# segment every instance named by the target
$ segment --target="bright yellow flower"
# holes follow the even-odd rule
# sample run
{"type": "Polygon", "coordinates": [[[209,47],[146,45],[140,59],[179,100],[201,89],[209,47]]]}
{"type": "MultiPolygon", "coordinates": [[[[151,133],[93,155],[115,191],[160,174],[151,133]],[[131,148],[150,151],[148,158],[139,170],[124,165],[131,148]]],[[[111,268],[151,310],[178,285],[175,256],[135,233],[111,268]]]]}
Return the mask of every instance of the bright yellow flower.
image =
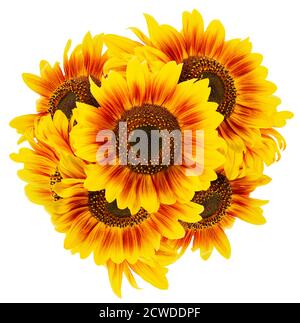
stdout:
{"type": "Polygon", "coordinates": [[[184,230],[177,220],[195,221],[200,219],[200,214],[204,207],[191,202],[186,204],[177,203],[171,206],[161,206],[157,213],[150,214],[141,209],[137,214],[133,215],[127,210],[120,210],[116,207],[116,203],[108,203],[105,199],[103,191],[95,192],[89,192],[82,186],[86,176],[85,171],[86,163],[74,155],[69,142],[70,123],[62,111],[56,111],[52,119],[51,115],[42,117],[36,124],[34,136],[36,140],[28,138],[32,148],[21,148],[18,154],[11,154],[13,160],[24,164],[24,168],[19,171],[19,177],[27,182],[25,190],[29,199],[34,203],[44,206],[50,214],[54,225],[58,231],[66,234],[65,247],[74,253],[78,252],[83,259],[93,253],[96,264],[103,265],[107,267],[112,288],[117,295],[121,297],[121,285],[123,273],[126,276],[132,286],[137,287],[132,271],[141,276],[144,280],[161,289],[165,289],[169,286],[166,277],[167,269],[163,267],[177,260],[177,254],[161,243],[161,237],[173,238],[184,237],[184,230]]]}
{"type": "Polygon", "coordinates": [[[57,169],[62,179],[54,187],[55,193],[62,198],[56,203],[51,211],[53,215],[53,221],[58,231],[66,232],[65,248],[78,251],[83,259],[93,252],[96,263],[100,265],[106,263],[109,259],[118,264],[126,260],[133,264],[140,258],[150,258],[155,255],[155,251],[159,249],[161,238],[166,237],[172,239],[184,236],[184,230],[177,220],[182,220],[190,222],[201,219],[199,215],[204,208],[192,202],[184,204],[178,202],[172,205],[161,205],[157,212],[151,213],[141,208],[133,215],[128,208],[119,210],[116,201],[108,202],[105,197],[105,191],[88,191],[83,184],[86,178],[85,169],[85,164],[80,158],[67,154],[62,156],[57,169]]]}
{"type": "Polygon", "coordinates": [[[257,225],[265,223],[265,219],[262,214],[261,206],[267,203],[267,201],[255,199],[249,196],[258,186],[267,184],[270,180],[268,176],[252,174],[234,180],[230,180],[223,174],[219,172],[217,180],[213,182],[208,190],[196,192],[192,201],[200,204],[204,206],[204,210],[201,214],[202,220],[194,223],[181,222],[186,232],[184,238],[166,242],[175,249],[181,248],[181,254],[187,249],[192,241],[192,251],[200,249],[200,254],[203,259],[207,260],[211,254],[215,247],[223,257],[229,258],[231,253],[231,249],[229,241],[223,229],[230,228],[233,224],[236,218],[257,225]]]}
{"type": "Polygon", "coordinates": [[[24,168],[18,171],[18,174],[21,179],[28,183],[25,188],[25,191],[29,199],[34,203],[45,206],[47,208],[52,206],[60,197],[52,190],[55,183],[61,180],[61,175],[58,171],[57,167],[60,159],[60,152],[72,153],[69,141],[69,132],[71,127],[66,117],[61,111],[57,111],[52,119],[51,115],[40,118],[34,135],[38,138],[38,141],[33,140],[31,137],[27,137],[32,149],[28,148],[21,148],[17,154],[15,153],[11,154],[11,158],[15,161],[24,164],[24,168]]]}
{"type": "MultiPolygon", "coordinates": [[[[207,80],[197,82],[193,80],[177,84],[181,73],[181,65],[171,62],[163,66],[159,72],[151,73],[145,64],[141,64],[136,60],[131,60],[128,65],[125,79],[122,75],[116,72],[109,73],[108,78],[102,80],[101,88],[91,84],[91,92],[102,108],[88,107],[84,104],[78,104],[78,108],[74,110],[74,116],[77,122],[71,133],[71,140],[77,155],[90,162],[96,162],[97,153],[101,145],[96,138],[99,131],[108,130],[118,135],[118,126],[120,121],[128,122],[128,133],[140,129],[166,130],[170,131],[177,130],[182,134],[187,130],[192,130],[193,151],[197,149],[196,156],[203,171],[201,176],[190,176],[186,173],[191,167],[183,157],[182,164],[154,165],[149,159],[147,165],[122,164],[116,155],[116,163],[112,165],[104,165],[99,163],[88,166],[85,187],[91,191],[98,191],[105,190],[105,198],[110,203],[116,200],[117,206],[121,209],[129,208],[132,214],[136,214],[141,207],[151,213],[159,211],[160,203],[170,205],[178,201],[190,201],[195,191],[209,188],[211,181],[216,179],[216,174],[214,170],[224,162],[223,156],[218,150],[224,143],[215,130],[222,120],[223,116],[215,111],[217,105],[207,101],[210,92],[207,80]],[[196,130],[204,130],[204,138],[197,139],[196,130]],[[203,157],[202,162],[199,155],[203,157]]],[[[186,159],[190,161],[192,157],[188,155],[186,159]]]]}
{"type": "Polygon", "coordinates": [[[224,120],[218,129],[220,134],[226,141],[228,145],[225,167],[226,175],[231,179],[236,177],[240,172],[244,173],[252,156],[256,155],[256,172],[262,172],[263,163],[270,164],[280,157],[280,151],[285,145],[284,140],[281,136],[273,127],[283,127],[287,119],[292,117],[292,113],[287,111],[278,112],[277,107],[280,103],[280,99],[273,95],[277,88],[274,84],[266,80],[267,74],[267,69],[261,65],[262,55],[251,52],[251,44],[248,39],[244,40],[236,39],[225,42],[225,31],[223,25],[218,21],[214,19],[205,30],[202,17],[198,11],[193,9],[192,13],[184,12],[182,17],[183,25],[181,33],[169,25],[159,25],[151,15],[145,15],[148,27],[149,37],[137,28],[132,28],[133,32],[139,37],[143,44],[131,40],[123,37],[112,35],[105,36],[105,41],[112,57],[107,64],[108,69],[123,70],[129,58],[134,55],[147,60],[152,69],[160,68],[165,63],[173,60],[184,65],[179,82],[195,78],[200,79],[208,78],[211,89],[209,100],[218,103],[217,111],[223,114],[224,120]]]}
{"type": "Polygon", "coordinates": [[[160,25],[151,15],[145,15],[148,26],[149,37],[137,28],[131,28],[142,42],[137,42],[115,35],[99,35],[93,38],[89,32],[80,44],[68,55],[71,44],[69,40],[64,53],[63,68],[57,63],[53,66],[44,60],[40,64],[40,76],[23,74],[24,82],[40,96],[36,105],[37,113],[16,117],[11,124],[31,146],[11,155],[11,159],[25,166],[17,173],[26,183],[25,191],[31,201],[46,208],[57,231],[65,234],[64,247],[84,259],[93,254],[95,264],[106,266],[112,290],[121,297],[123,276],[137,289],[134,273],[161,290],[168,287],[166,266],[176,261],[192,243],[192,250],[200,250],[200,256],[207,260],[215,247],[225,258],[230,258],[231,248],[225,230],[233,225],[236,218],[255,224],[266,223],[261,207],[268,202],[252,198],[251,193],[259,186],[269,182],[270,178],[263,174],[265,164],[269,165],[278,160],[286,144],[284,139],[274,128],[283,126],[293,113],[286,111],[278,112],[279,99],[275,96],[276,86],[267,80],[267,69],[261,65],[262,56],[251,52],[251,44],[248,39],[225,41],[225,32],[221,23],[215,20],[205,29],[200,12],[183,12],[183,28],[180,32],[168,25],[160,25]],[[142,142],[129,140],[134,131],[142,131],[149,141],[142,142]],[[164,163],[165,143],[166,137],[169,142],[169,162],[164,163]],[[171,133],[179,134],[180,142],[168,137],[171,133]],[[153,145],[153,130],[158,138],[158,148],[153,145]],[[102,54],[104,40],[108,46],[108,54],[102,54]],[[134,143],[140,143],[138,152],[133,150],[134,143]],[[186,151],[186,139],[191,150],[186,151]],[[115,139],[109,142],[108,133],[115,139]],[[146,148],[147,154],[142,154],[142,148],[146,148]],[[126,124],[125,132],[120,128],[126,124]]]}
{"type": "Polygon", "coordinates": [[[65,243],[65,248],[70,250],[74,253],[79,253],[82,259],[93,254],[96,265],[103,265],[107,267],[112,288],[117,295],[121,297],[121,285],[123,273],[127,278],[132,286],[136,288],[136,283],[132,275],[131,270],[156,287],[162,289],[166,289],[168,285],[165,275],[167,271],[163,266],[174,262],[177,258],[176,252],[161,244],[161,237],[180,237],[184,236],[184,230],[177,220],[184,218],[188,221],[198,219],[203,207],[192,203],[183,204],[177,203],[171,206],[161,206],[157,212],[151,214],[142,209],[136,214],[131,214],[128,209],[119,209],[115,202],[110,203],[106,201],[104,191],[91,192],[84,188],[83,183],[86,176],[84,172],[85,165],[83,161],[73,155],[67,154],[61,158],[58,168],[62,180],[56,183],[54,190],[60,198],[50,210],[52,217],[52,221],[58,231],[66,234],[65,243]]]}
{"type": "Polygon", "coordinates": [[[54,115],[55,111],[60,110],[64,112],[68,118],[71,118],[72,110],[76,105],[76,101],[87,103],[97,107],[97,103],[90,92],[89,76],[98,84],[100,84],[100,80],[103,75],[103,67],[106,61],[106,54],[102,55],[103,41],[103,36],[99,35],[92,38],[91,34],[87,33],[83,40],[82,44],[78,45],[72,52],[70,56],[67,55],[71,46],[71,41],[69,40],[65,49],[63,63],[63,70],[58,62],[52,66],[46,61],[41,61],[40,66],[40,76],[27,73],[23,74],[23,78],[28,87],[40,95],[36,105],[37,114],[29,114],[17,117],[11,121],[11,126],[16,129],[19,133],[32,132],[34,123],[43,116],[49,114],[54,115]]]}

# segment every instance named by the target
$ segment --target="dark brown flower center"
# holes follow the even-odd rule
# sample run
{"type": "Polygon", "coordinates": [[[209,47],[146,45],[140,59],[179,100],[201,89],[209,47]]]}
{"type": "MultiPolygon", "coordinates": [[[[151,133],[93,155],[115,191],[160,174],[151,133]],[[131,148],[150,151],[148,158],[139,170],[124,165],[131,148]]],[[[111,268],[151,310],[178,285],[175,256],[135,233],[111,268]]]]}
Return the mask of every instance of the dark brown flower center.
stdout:
{"type": "Polygon", "coordinates": [[[214,226],[216,223],[220,222],[226,213],[231,204],[232,192],[231,186],[227,178],[223,175],[219,174],[217,180],[212,182],[210,188],[206,191],[202,191],[196,192],[192,200],[194,202],[203,206],[204,210],[201,214],[202,220],[198,222],[194,223],[189,223],[181,221],[181,223],[185,228],[197,230],[198,229],[203,229],[214,226]]]}
{"type": "Polygon", "coordinates": [[[206,57],[200,57],[192,56],[183,60],[183,66],[182,71],[179,82],[182,82],[193,78],[200,79],[198,80],[208,78],[209,80],[209,85],[211,88],[211,92],[209,97],[209,101],[218,103],[218,107],[217,111],[223,115],[225,119],[229,117],[233,111],[235,106],[237,94],[233,78],[231,76],[226,68],[216,60],[206,57]]]}
{"type": "Polygon", "coordinates": [[[180,131],[180,127],[177,120],[166,108],[151,104],[145,104],[139,107],[134,107],[124,113],[120,119],[115,129],[117,144],[119,153],[120,155],[120,140],[119,129],[120,122],[126,122],[127,126],[127,133],[122,134],[122,136],[128,136],[127,157],[129,150],[139,143],[141,144],[139,140],[131,140],[134,133],[137,134],[136,130],[142,130],[146,137],[146,143],[143,147],[147,146],[147,154],[143,155],[138,151],[135,158],[128,160],[128,167],[135,172],[145,174],[154,174],[167,169],[170,165],[174,165],[174,161],[178,156],[180,149],[178,149],[181,144],[180,140],[175,140],[175,136],[172,135],[174,130],[180,131]],[[163,157],[168,155],[169,157],[169,163],[165,163],[166,159],[163,157]]]}
{"type": "MultiPolygon", "coordinates": [[[[70,119],[72,115],[72,111],[76,106],[76,102],[80,102],[88,104],[98,108],[99,105],[95,99],[92,95],[90,91],[90,85],[88,77],[83,76],[73,79],[67,80],[60,85],[54,92],[51,97],[49,101],[49,107],[48,112],[53,116],[56,110],[60,110],[70,119]]],[[[100,86],[100,81],[99,81],[93,77],[93,81],[100,86]]]]}
{"type": "Polygon", "coordinates": [[[98,221],[103,223],[111,227],[118,227],[122,228],[135,226],[149,218],[150,214],[142,208],[136,214],[132,215],[128,208],[124,209],[119,209],[116,202],[108,203],[105,197],[105,190],[100,190],[102,191],[90,192],[88,194],[88,200],[89,208],[91,213],[98,221]]]}

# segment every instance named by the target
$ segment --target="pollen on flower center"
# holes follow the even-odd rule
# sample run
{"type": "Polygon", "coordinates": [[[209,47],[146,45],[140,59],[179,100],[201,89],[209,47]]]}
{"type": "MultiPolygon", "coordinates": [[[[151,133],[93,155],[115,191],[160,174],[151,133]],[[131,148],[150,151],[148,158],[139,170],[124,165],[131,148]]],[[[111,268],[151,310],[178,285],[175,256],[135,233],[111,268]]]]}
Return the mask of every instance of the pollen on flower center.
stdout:
{"type": "Polygon", "coordinates": [[[189,223],[181,221],[181,223],[185,228],[192,229],[201,229],[210,227],[221,221],[227,210],[231,206],[232,193],[232,189],[230,183],[224,175],[219,174],[217,180],[212,182],[210,188],[206,191],[202,191],[196,192],[192,200],[194,202],[203,206],[204,210],[201,214],[202,220],[198,222],[194,223],[189,223]]]}
{"type": "MultiPolygon", "coordinates": [[[[96,107],[100,106],[92,95],[90,91],[90,85],[88,77],[83,76],[73,79],[67,80],[60,85],[53,93],[49,101],[49,107],[48,112],[53,116],[56,110],[62,110],[69,120],[72,115],[72,111],[76,106],[76,102],[80,102],[88,104],[96,107]]],[[[94,78],[93,79],[96,84],[100,85],[100,82],[94,78]]]]}
{"type": "Polygon", "coordinates": [[[90,192],[88,194],[88,201],[89,209],[91,213],[98,221],[103,223],[111,227],[118,227],[123,228],[128,227],[132,227],[139,224],[149,218],[150,214],[142,208],[134,215],[131,214],[128,208],[124,209],[119,209],[116,202],[108,203],[105,197],[105,189],[100,191],[90,192]]]}
{"type": "Polygon", "coordinates": [[[225,67],[217,61],[213,59],[206,57],[202,57],[192,56],[183,60],[183,66],[182,71],[179,82],[182,82],[193,78],[200,79],[198,80],[208,78],[209,80],[209,85],[211,88],[211,92],[209,97],[209,101],[218,103],[218,107],[217,111],[223,115],[225,119],[229,117],[233,111],[236,101],[237,94],[233,78],[231,76],[225,67]]]}
{"type": "MultiPolygon", "coordinates": [[[[176,118],[164,107],[151,104],[145,104],[141,106],[134,107],[123,114],[119,121],[119,122],[126,122],[127,126],[127,135],[129,140],[127,152],[134,144],[130,140],[130,134],[137,130],[142,130],[147,136],[147,156],[143,162],[144,163],[128,163],[128,167],[133,171],[138,173],[151,175],[167,169],[170,165],[174,165],[174,161],[176,157],[174,153],[180,150],[177,150],[179,143],[171,135],[174,130],[180,130],[180,127],[176,118]],[[168,153],[170,157],[170,161],[168,165],[163,163],[163,156],[168,153]],[[154,142],[160,143],[155,155],[153,146],[154,142]],[[163,143],[170,134],[170,145],[164,145],[163,143]]],[[[117,138],[117,144],[119,148],[119,141],[120,143],[119,132],[119,123],[115,129],[115,131],[117,138]]],[[[136,156],[139,158],[142,156],[136,156]]]]}
{"type": "Polygon", "coordinates": [[[60,175],[59,171],[56,171],[55,173],[50,176],[50,190],[51,190],[54,201],[56,201],[60,199],[61,197],[56,194],[53,190],[53,187],[56,183],[61,182],[62,178],[61,173],[60,175]]]}

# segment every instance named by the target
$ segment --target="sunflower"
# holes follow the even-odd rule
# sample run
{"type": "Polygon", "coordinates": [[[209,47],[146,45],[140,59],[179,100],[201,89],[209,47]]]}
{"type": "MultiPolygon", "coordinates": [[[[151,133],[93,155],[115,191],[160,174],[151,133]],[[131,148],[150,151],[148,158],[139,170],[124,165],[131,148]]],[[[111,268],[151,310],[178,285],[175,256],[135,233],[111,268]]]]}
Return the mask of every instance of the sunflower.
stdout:
{"type": "Polygon", "coordinates": [[[129,209],[119,209],[116,202],[108,202],[105,197],[105,191],[88,191],[84,186],[86,164],[79,158],[70,154],[63,154],[58,165],[58,170],[62,179],[54,185],[54,192],[62,198],[55,204],[51,210],[53,222],[57,230],[66,233],[65,247],[75,252],[79,252],[81,257],[85,258],[93,252],[96,264],[103,265],[110,260],[118,265],[126,261],[131,264],[135,263],[141,258],[151,259],[159,249],[161,238],[166,237],[171,239],[184,236],[184,230],[177,220],[194,221],[202,218],[198,215],[202,212],[203,207],[192,202],[184,204],[178,202],[172,205],[160,205],[158,212],[150,213],[141,207],[135,215],[131,213],[129,209]]]}
{"type": "Polygon", "coordinates": [[[110,203],[116,200],[118,208],[123,209],[127,208],[135,215],[142,208],[151,213],[158,211],[160,203],[170,205],[178,201],[190,201],[195,191],[208,188],[212,180],[216,179],[215,169],[224,162],[223,155],[217,150],[224,147],[224,143],[215,130],[223,118],[221,114],[215,111],[216,104],[207,102],[209,91],[207,80],[197,82],[193,80],[178,84],[182,66],[172,62],[165,65],[159,72],[151,73],[146,65],[133,59],[128,64],[125,78],[117,72],[111,72],[106,79],[102,80],[101,88],[92,82],[91,91],[101,107],[101,110],[91,106],[87,108],[86,104],[79,103],[74,111],[74,117],[77,122],[71,132],[71,141],[77,156],[90,162],[98,162],[87,166],[87,178],[84,184],[89,191],[98,191],[105,190],[105,198],[110,203]],[[175,163],[176,145],[180,146],[182,142],[171,141],[170,164],[161,162],[162,147],[154,158],[150,154],[144,155],[144,163],[129,158],[130,145],[125,146],[125,154],[120,142],[137,130],[141,130],[149,136],[150,130],[176,132],[183,136],[187,130],[190,134],[194,156],[188,153],[182,158],[181,163],[175,163]],[[115,142],[112,140],[105,144],[112,150],[116,147],[117,152],[113,163],[102,163],[103,159],[97,157],[102,144],[97,141],[99,132],[109,130],[116,138],[115,142]],[[120,132],[120,122],[127,124],[127,133],[120,132]],[[202,130],[205,135],[197,137],[196,130],[202,130]],[[199,176],[190,176],[200,169],[203,173],[199,176]],[[198,167],[194,167],[195,157],[198,167]],[[152,162],[155,157],[157,162],[152,162]],[[124,153],[126,159],[124,164],[124,153]]]}
{"type": "Polygon", "coordinates": [[[11,126],[16,129],[19,133],[23,134],[27,132],[32,132],[35,121],[44,116],[49,114],[53,116],[56,110],[62,110],[69,119],[72,117],[72,110],[76,105],[76,101],[87,103],[94,106],[98,106],[90,91],[89,77],[93,79],[96,83],[100,85],[100,80],[103,74],[103,67],[106,61],[106,54],[102,55],[103,41],[103,35],[99,35],[92,38],[91,34],[87,33],[83,40],[82,44],[78,45],[68,57],[68,53],[71,46],[71,41],[69,40],[65,48],[63,60],[63,70],[57,62],[52,66],[46,61],[41,61],[40,66],[40,76],[27,73],[23,74],[23,78],[28,87],[40,95],[36,105],[37,114],[29,114],[17,117],[11,121],[11,126]]]}
{"type": "Polygon", "coordinates": [[[196,192],[192,200],[194,202],[204,206],[204,210],[201,214],[202,220],[194,223],[180,222],[185,229],[185,236],[181,239],[170,241],[163,241],[174,248],[181,249],[181,255],[187,249],[192,241],[192,251],[200,250],[200,256],[206,261],[209,257],[215,247],[219,253],[226,258],[230,258],[231,250],[230,243],[224,231],[232,226],[236,218],[238,218],[249,223],[259,225],[265,223],[265,219],[262,215],[263,211],[261,207],[269,201],[255,199],[249,196],[258,186],[267,184],[271,179],[264,175],[251,174],[230,181],[223,172],[219,172],[217,180],[213,181],[210,187],[207,191],[200,191],[196,192]]]}
{"type": "Polygon", "coordinates": [[[65,248],[70,250],[74,253],[79,253],[81,258],[86,258],[93,252],[96,265],[103,265],[107,267],[112,288],[117,295],[121,297],[121,286],[123,274],[126,276],[132,286],[136,288],[136,283],[131,273],[133,271],[145,280],[160,289],[166,289],[168,285],[165,276],[167,270],[163,267],[177,260],[177,253],[165,245],[161,245],[162,236],[171,239],[184,236],[184,229],[177,220],[193,221],[199,220],[203,207],[192,202],[185,204],[177,203],[173,205],[161,205],[157,212],[151,214],[141,208],[136,214],[131,214],[129,209],[119,209],[115,201],[110,203],[106,200],[104,191],[89,191],[82,186],[86,177],[85,170],[86,164],[79,158],[71,154],[64,153],[61,157],[58,167],[58,171],[62,178],[54,186],[54,191],[60,198],[50,210],[56,230],[66,234],[65,243],[65,248]]]}
{"type": "Polygon", "coordinates": [[[280,103],[280,99],[275,96],[276,86],[272,83],[266,80],[267,74],[267,69],[261,65],[262,56],[251,52],[251,44],[249,39],[244,40],[236,39],[225,42],[225,33],[223,25],[217,20],[212,21],[205,30],[202,17],[198,11],[194,10],[190,13],[185,11],[182,16],[183,26],[181,33],[169,25],[159,25],[151,15],[145,15],[148,27],[149,37],[137,28],[132,28],[133,32],[138,36],[142,43],[135,42],[123,37],[112,35],[105,35],[105,41],[112,56],[109,67],[121,70],[130,56],[135,55],[147,60],[153,70],[170,61],[175,61],[183,64],[182,72],[180,76],[179,82],[196,78],[201,79],[208,78],[211,89],[209,100],[218,104],[218,111],[225,117],[218,129],[219,133],[226,141],[228,145],[224,169],[228,178],[232,179],[237,177],[241,169],[246,167],[245,160],[247,154],[254,155],[259,158],[258,165],[276,160],[277,151],[284,147],[277,140],[280,134],[273,135],[274,131],[273,127],[281,127],[285,125],[287,119],[292,117],[292,113],[287,111],[278,112],[277,107],[280,103]],[[264,139],[266,135],[274,143],[269,143],[270,150],[266,151],[263,149],[266,143],[264,139]]]}
{"type": "Polygon", "coordinates": [[[121,297],[121,285],[123,273],[126,276],[132,286],[137,287],[133,272],[140,276],[146,281],[159,288],[165,289],[169,286],[165,276],[167,269],[163,267],[177,260],[177,253],[165,245],[161,245],[161,237],[176,238],[184,236],[184,230],[177,220],[182,219],[194,221],[200,219],[199,214],[204,208],[194,203],[180,204],[163,207],[155,214],[148,214],[143,210],[129,219],[126,210],[118,210],[114,203],[107,203],[103,197],[103,192],[88,192],[83,186],[83,182],[86,176],[84,170],[86,163],[74,155],[69,143],[70,122],[62,111],[56,111],[53,118],[49,115],[41,118],[35,128],[35,139],[27,138],[32,148],[21,148],[18,154],[10,155],[13,160],[24,164],[24,169],[19,171],[19,177],[28,183],[25,189],[28,198],[34,203],[44,206],[50,214],[53,223],[57,231],[66,233],[65,248],[70,250],[74,253],[79,252],[83,259],[94,251],[96,264],[107,266],[112,288],[117,295],[121,297]],[[188,218],[184,214],[189,214],[188,218]]]}
{"type": "Polygon", "coordinates": [[[57,168],[60,158],[60,152],[72,152],[69,142],[69,132],[71,127],[66,117],[61,111],[57,111],[53,118],[49,115],[41,118],[35,131],[35,136],[39,139],[36,141],[30,136],[26,137],[32,148],[21,148],[18,153],[11,154],[12,160],[24,164],[24,168],[18,171],[19,177],[27,183],[25,190],[26,194],[30,200],[34,203],[45,206],[47,208],[54,204],[61,198],[52,190],[55,183],[61,181],[62,177],[57,168]],[[55,142],[55,144],[51,146],[51,142],[55,142]]]}

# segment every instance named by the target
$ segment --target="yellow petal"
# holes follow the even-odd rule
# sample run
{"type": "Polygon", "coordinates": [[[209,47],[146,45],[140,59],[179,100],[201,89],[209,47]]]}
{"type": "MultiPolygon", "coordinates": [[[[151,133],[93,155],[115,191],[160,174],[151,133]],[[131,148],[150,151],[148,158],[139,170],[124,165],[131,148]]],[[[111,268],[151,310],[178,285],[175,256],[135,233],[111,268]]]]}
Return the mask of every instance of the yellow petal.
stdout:
{"type": "Polygon", "coordinates": [[[224,43],[225,35],[225,31],[223,26],[220,21],[216,20],[213,20],[206,29],[205,34],[204,44],[203,48],[204,54],[210,56],[208,57],[213,57],[217,54],[220,49],[221,45],[224,43]]]}
{"type": "Polygon", "coordinates": [[[161,289],[167,289],[168,287],[168,282],[165,276],[167,269],[158,265],[156,267],[152,267],[140,261],[133,265],[130,265],[134,272],[141,276],[144,280],[148,282],[154,286],[161,289]]]}
{"type": "Polygon", "coordinates": [[[181,73],[182,65],[178,65],[174,62],[169,62],[163,66],[161,70],[157,74],[153,82],[153,87],[154,85],[152,96],[153,102],[154,104],[163,105],[164,101],[173,94],[176,89],[179,78],[181,73]]]}
{"type": "Polygon", "coordinates": [[[123,264],[115,264],[114,262],[110,261],[107,262],[107,267],[110,283],[113,290],[117,296],[121,298],[121,290],[123,274],[123,264]]]}
{"type": "Polygon", "coordinates": [[[18,132],[22,134],[25,133],[26,129],[31,128],[34,126],[35,119],[39,118],[37,114],[27,114],[29,115],[24,115],[17,117],[12,120],[11,119],[10,125],[13,129],[14,127],[18,132]]]}
{"type": "Polygon", "coordinates": [[[33,184],[28,184],[25,188],[25,192],[27,196],[30,201],[36,204],[42,205],[46,205],[50,203],[54,202],[51,191],[50,190],[50,186],[33,184]]]}
{"type": "Polygon", "coordinates": [[[239,206],[235,204],[231,206],[231,211],[234,215],[235,216],[244,221],[252,224],[261,225],[266,223],[266,220],[262,214],[262,209],[253,207],[251,207],[239,206]]]}
{"type": "Polygon", "coordinates": [[[231,252],[230,242],[229,241],[226,235],[223,230],[224,229],[218,228],[214,228],[214,230],[212,230],[213,236],[214,245],[221,255],[226,258],[230,258],[231,252]]]}
{"type": "Polygon", "coordinates": [[[116,35],[110,34],[108,34],[104,36],[104,41],[109,50],[111,55],[114,56],[119,56],[121,52],[122,53],[124,52],[129,54],[133,54],[136,47],[141,46],[141,44],[132,40],[128,38],[116,35]]]}
{"type": "Polygon", "coordinates": [[[124,263],[124,273],[128,281],[133,288],[139,289],[139,288],[134,277],[131,272],[127,263],[125,261],[124,263]]]}
{"type": "Polygon", "coordinates": [[[47,97],[49,97],[51,94],[52,89],[47,82],[38,76],[28,73],[24,73],[22,76],[24,81],[28,87],[34,91],[42,96],[47,97]]]}
{"type": "Polygon", "coordinates": [[[130,61],[127,66],[126,76],[129,92],[130,99],[132,106],[139,106],[148,101],[148,97],[146,97],[146,88],[149,88],[149,73],[146,62],[141,63],[135,58],[130,61]]]}

